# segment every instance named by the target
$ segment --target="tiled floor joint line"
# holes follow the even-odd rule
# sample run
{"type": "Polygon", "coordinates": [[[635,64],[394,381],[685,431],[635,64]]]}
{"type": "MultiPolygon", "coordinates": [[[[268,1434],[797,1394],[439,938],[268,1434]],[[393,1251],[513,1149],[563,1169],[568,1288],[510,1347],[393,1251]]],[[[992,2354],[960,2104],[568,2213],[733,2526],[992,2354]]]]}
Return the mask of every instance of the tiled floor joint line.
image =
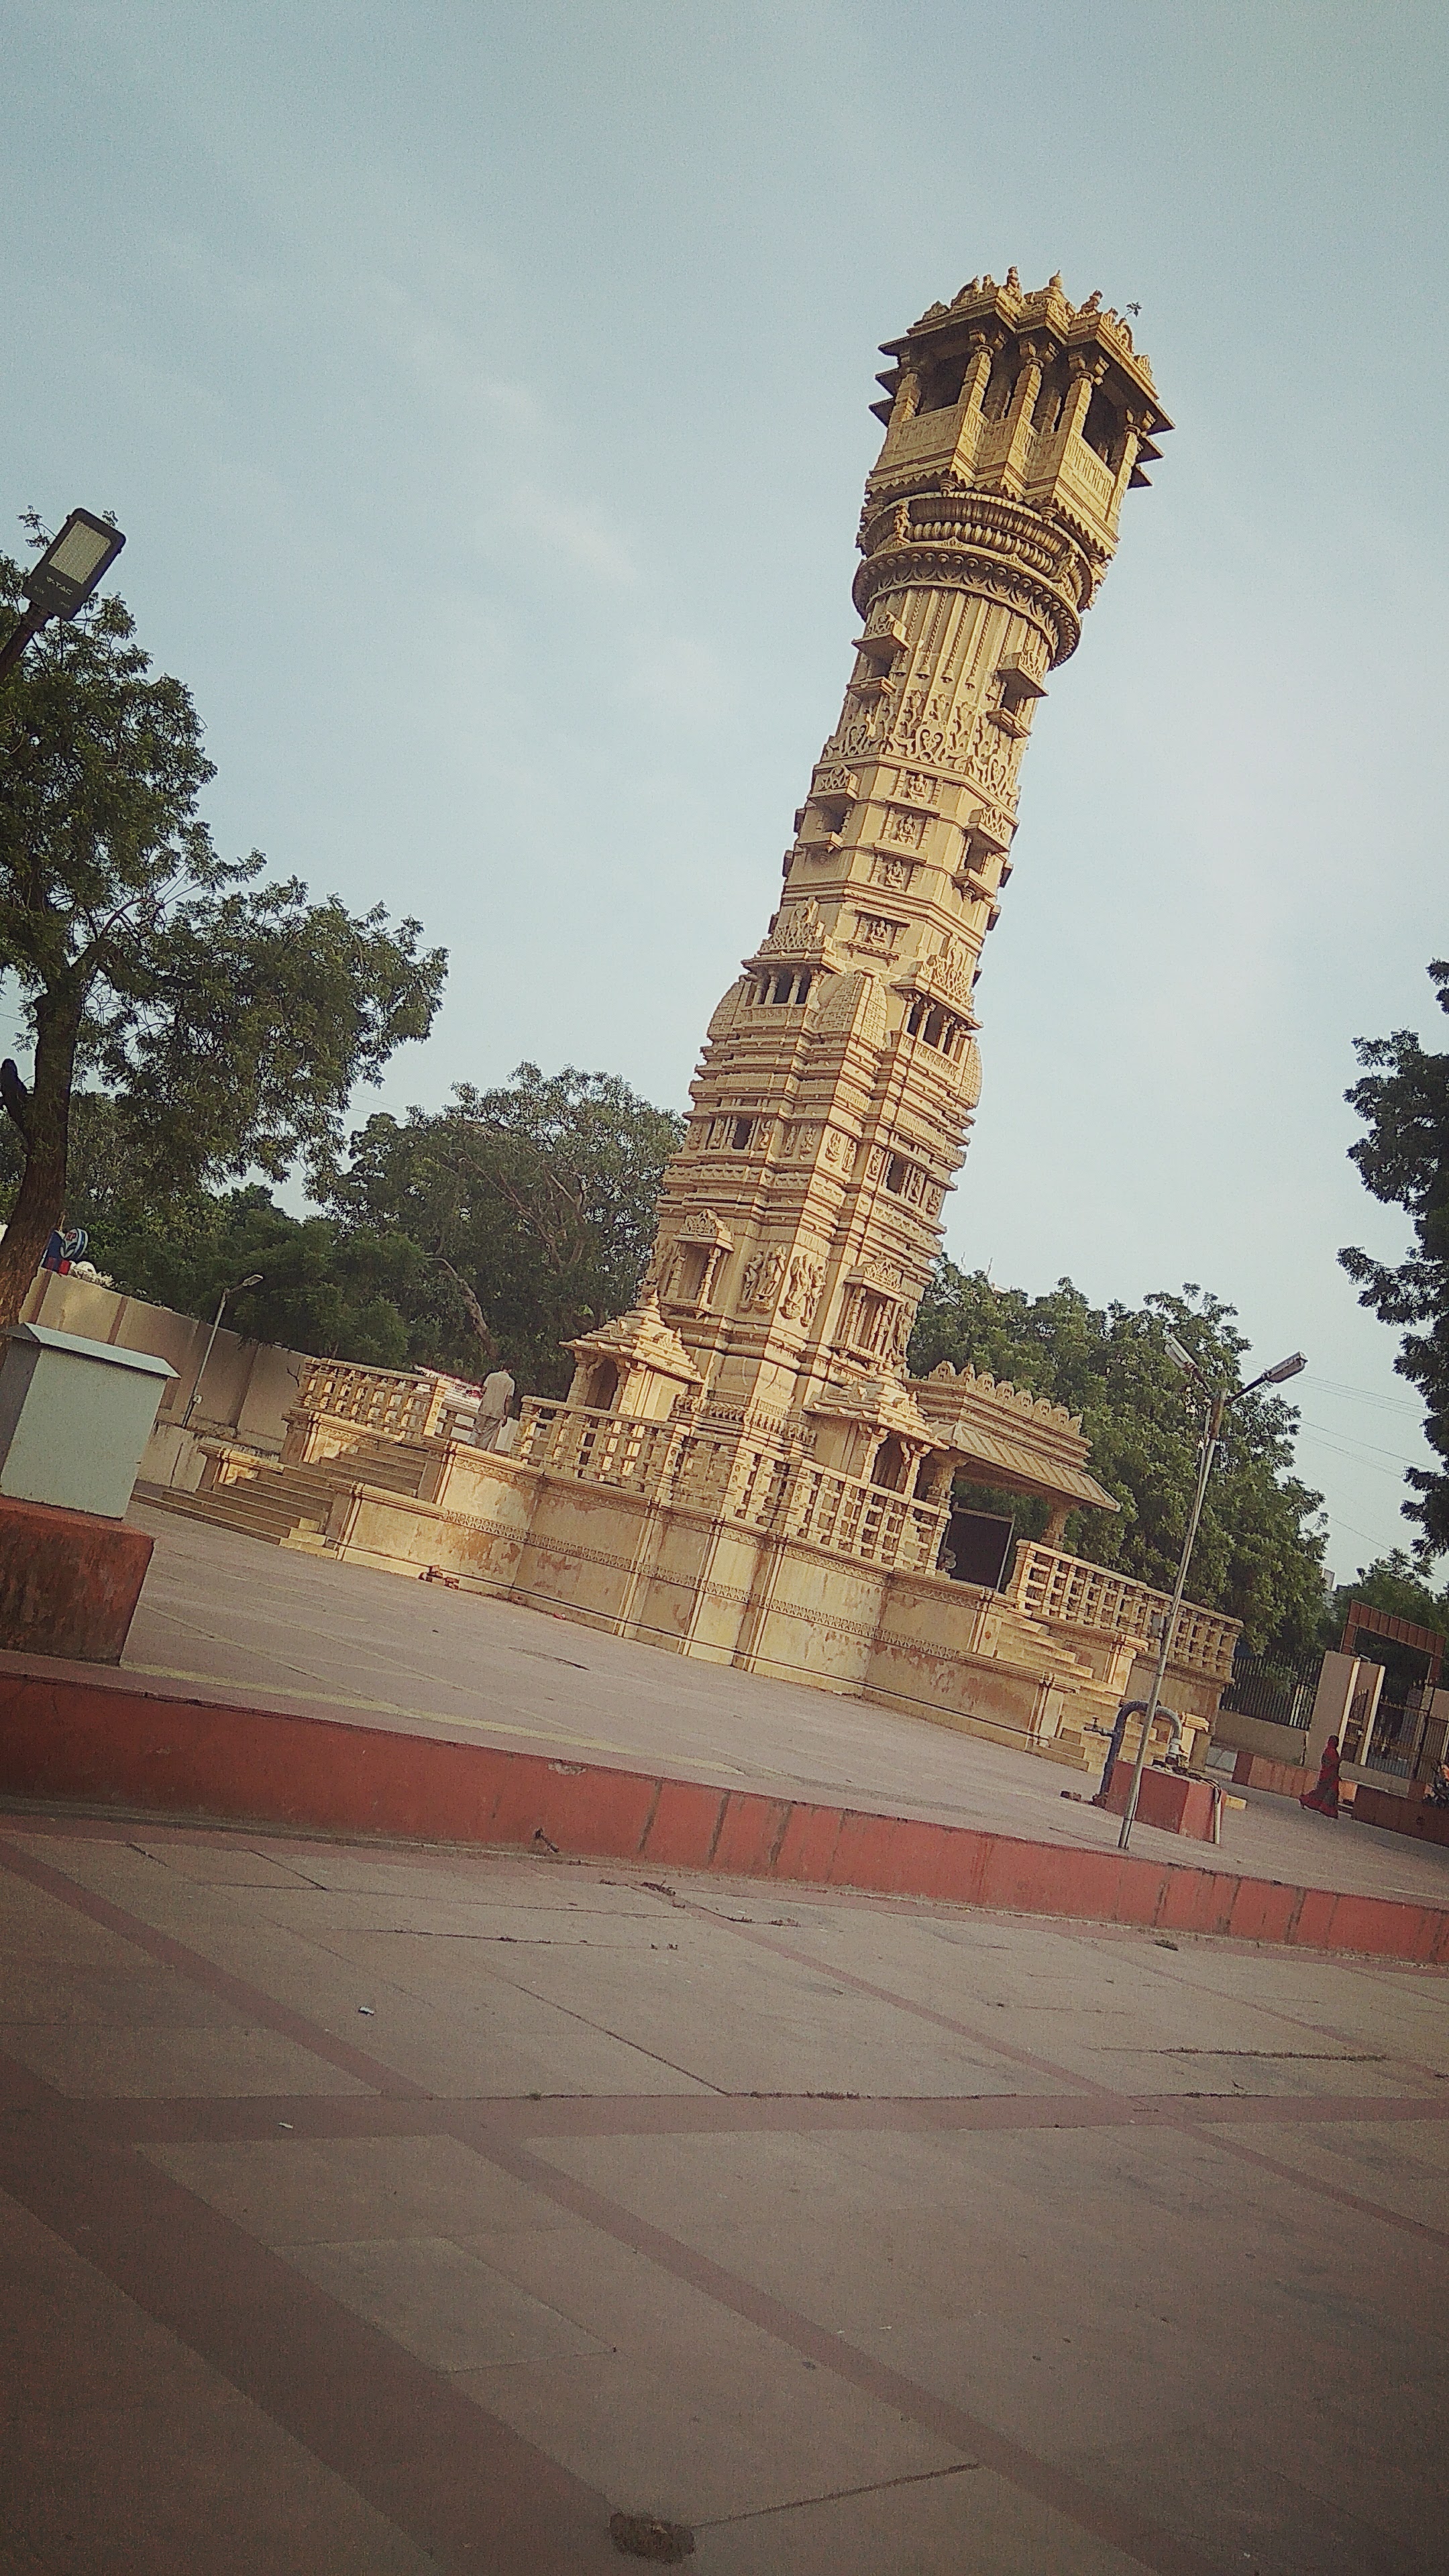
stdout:
{"type": "Polygon", "coordinates": [[[308,2017],[296,2013],[248,1981],[233,1976],[198,1951],[149,1926],[144,1919],[83,1888],[62,1871],[7,1842],[0,1842],[0,1866],[138,1947],[158,1961],[344,2073],[382,2092],[426,2099],[426,2090],[348,2043],[336,2039],[308,2017]]]}
{"type": "Polygon", "coordinates": [[[644,2256],[740,2317],[972,2457],[1014,2487],[1134,2559],[1155,2576],[1219,2576],[1219,2570],[1191,2544],[1097,2491],[988,2423],[868,2354],[843,2335],[828,2331],[782,2301],[528,2150],[483,2133],[467,2140],[476,2153],[629,2249],[644,2256]]]}

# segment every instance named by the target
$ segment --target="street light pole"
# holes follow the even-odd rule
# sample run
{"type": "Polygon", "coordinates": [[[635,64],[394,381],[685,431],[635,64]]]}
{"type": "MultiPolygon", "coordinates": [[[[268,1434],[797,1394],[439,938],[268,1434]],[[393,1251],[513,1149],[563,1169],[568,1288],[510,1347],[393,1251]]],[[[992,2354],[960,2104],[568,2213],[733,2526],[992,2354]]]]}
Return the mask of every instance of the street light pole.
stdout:
{"type": "Polygon", "coordinates": [[[229,1298],[234,1293],[262,1284],[262,1274],[252,1274],[241,1281],[223,1289],[211,1327],[204,1353],[186,1405],[181,1417],[181,1429],[188,1427],[198,1400],[200,1389],[229,1298]]]}
{"type": "Polygon", "coordinates": [[[1163,1624],[1157,1663],[1143,1720],[1130,1789],[1119,1838],[1119,1849],[1127,1851],[1150,1737],[1175,1636],[1191,1558],[1226,1407],[1226,1399],[1217,1396],[1210,1404],[1202,1435],[1196,1488],[1181,1554],[1174,1593],[1168,1615],[1163,1624]]]}
{"type": "Polygon", "coordinates": [[[1143,1720],[1130,1789],[1119,1835],[1119,1850],[1128,1851],[1151,1734],[1173,1646],[1191,1560],[1212,1468],[1230,1408],[1261,1386],[1281,1383],[1299,1373],[1307,1365],[1302,1353],[1296,1353],[1230,1394],[1212,1393],[1191,1355],[1169,1334],[1166,1345],[1173,1361],[1191,1378],[1208,1402],[1201,1438],[1197,1482],[1182,1549],[1174,1592],[1162,1630],[1157,1663],[1143,1720]]]}

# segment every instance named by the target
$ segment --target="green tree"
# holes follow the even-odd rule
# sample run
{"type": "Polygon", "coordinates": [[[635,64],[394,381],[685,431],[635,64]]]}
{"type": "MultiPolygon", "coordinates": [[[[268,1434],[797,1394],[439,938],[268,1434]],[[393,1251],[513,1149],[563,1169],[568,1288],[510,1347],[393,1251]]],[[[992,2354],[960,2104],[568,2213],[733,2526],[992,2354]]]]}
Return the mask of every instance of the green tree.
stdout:
{"type": "Polygon", "coordinates": [[[551,1394],[565,1390],[572,1366],[560,1345],[630,1306],[645,1268],[664,1165],[681,1140],[684,1121],[647,1103],[617,1077],[566,1069],[549,1078],[525,1062],[508,1085],[487,1092],[460,1085],[442,1112],[412,1109],[404,1121],[379,1112],[353,1138],[348,1166],[335,1172],[329,1199],[345,1228],[402,1233],[431,1267],[434,1283],[426,1311],[436,1347],[455,1365],[470,1349],[472,1366],[500,1357],[530,1390],[551,1394]]]}
{"type": "MultiPolygon", "coordinates": [[[[421,925],[408,919],[391,929],[382,907],[354,918],[336,898],[312,905],[300,880],[258,884],[263,859],[221,860],[197,808],[212,773],[191,696],[177,679],[153,673],[123,602],[107,595],[70,622],[46,628],[0,693],[0,973],[13,980],[34,1049],[29,1083],[11,1059],[0,1070],[0,1095],[19,1142],[22,1167],[0,1253],[0,1323],[14,1321],[51,1232],[66,1209],[72,1104],[79,1083],[98,1083],[124,1113],[128,1167],[162,1198],[255,1169],[279,1179],[299,1160],[314,1174],[335,1159],[347,1100],[358,1081],[375,1078],[400,1042],[427,1035],[442,987],[445,952],[420,950],[421,925]]],[[[10,632],[20,613],[20,567],[0,556],[0,632],[10,632]]]]}
{"type": "Polygon", "coordinates": [[[1352,1582],[1338,1586],[1325,1608],[1320,1640],[1326,1648],[1338,1646],[1349,1607],[1354,1601],[1365,1602],[1404,1621],[1449,1636],[1449,1586],[1436,1593],[1416,1569],[1407,1550],[1396,1549],[1358,1572],[1352,1582]]]}
{"type": "MultiPolygon", "coordinates": [[[[1091,1471],[1122,1507],[1116,1516],[1082,1509],[1069,1518],[1063,1543],[1067,1550],[1164,1590],[1172,1587],[1195,1481],[1200,1424],[1181,1375],[1167,1356],[1164,1334],[1170,1330],[1190,1349],[1211,1384],[1226,1389],[1240,1385],[1246,1342],[1233,1323],[1234,1310],[1198,1287],[1150,1296],[1141,1307],[1094,1308],[1068,1278],[1042,1298],[995,1287],[983,1273],[968,1274],[942,1259],[919,1309],[908,1360],[914,1373],[923,1375],[944,1359],[1051,1398],[1078,1416],[1091,1448],[1091,1471]]],[[[1295,1410],[1267,1389],[1232,1408],[1209,1492],[1189,1579],[1189,1597],[1241,1619],[1250,1647],[1302,1653],[1314,1639],[1322,1612],[1324,1534],[1314,1526],[1321,1500],[1292,1474],[1295,1410]]],[[[1025,1535],[1037,1534],[1043,1516],[1017,1497],[1001,1496],[996,1507],[1013,1510],[1025,1535]]]]}
{"type": "MultiPolygon", "coordinates": [[[[1387,1324],[1405,1327],[1395,1369],[1419,1389],[1425,1402],[1425,1439],[1444,1463],[1436,1469],[1409,1467],[1405,1476],[1415,1495],[1402,1506],[1406,1518],[1420,1526],[1416,1553],[1425,1566],[1449,1549],[1449,1051],[1431,1052],[1407,1029],[1386,1038],[1356,1042],[1360,1063],[1372,1069],[1345,1094],[1369,1130],[1349,1152],[1372,1196],[1404,1209],[1413,1220],[1414,1249],[1397,1265],[1381,1263],[1356,1246],[1342,1249],[1338,1259],[1360,1288],[1360,1302],[1387,1324]]],[[[1440,1008],[1449,1013],[1449,960],[1429,965],[1440,1008]]]]}

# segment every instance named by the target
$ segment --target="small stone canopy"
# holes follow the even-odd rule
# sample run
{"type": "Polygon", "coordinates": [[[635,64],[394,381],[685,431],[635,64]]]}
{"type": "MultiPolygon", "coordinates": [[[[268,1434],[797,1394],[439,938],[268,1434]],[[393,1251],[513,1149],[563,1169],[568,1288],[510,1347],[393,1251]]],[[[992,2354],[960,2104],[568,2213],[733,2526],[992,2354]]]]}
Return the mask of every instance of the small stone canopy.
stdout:
{"type": "Polygon", "coordinates": [[[734,1237],[730,1228],[710,1210],[700,1209],[693,1211],[685,1218],[673,1240],[678,1245],[717,1247],[727,1252],[733,1249],[734,1237]]]}
{"type": "Polygon", "coordinates": [[[567,1401],[594,1410],[613,1410],[646,1419],[665,1419],[681,1391],[699,1387],[704,1382],[680,1339],[664,1322],[652,1291],[640,1305],[595,1331],[564,1344],[576,1359],[575,1375],[567,1401]]]}
{"type": "Polygon", "coordinates": [[[927,1379],[905,1381],[937,1444],[948,1448],[977,1481],[1039,1496],[1054,1505],[1117,1512],[1121,1506],[1088,1471],[1089,1450],[1078,1420],[1062,1407],[965,1368],[958,1374],[944,1362],[927,1379]]]}
{"type": "Polygon", "coordinates": [[[966,1370],[959,1376],[945,1363],[926,1380],[884,1376],[835,1382],[807,1411],[822,1427],[829,1462],[850,1475],[870,1475],[883,1454],[879,1444],[893,1438],[905,1458],[916,1460],[912,1488],[917,1499],[944,1500],[953,1474],[965,1470],[975,1481],[1043,1498],[1052,1508],[1053,1544],[1070,1510],[1083,1507],[1116,1512],[1120,1504],[1088,1473],[1088,1447],[1077,1422],[1062,1408],[966,1370]]]}

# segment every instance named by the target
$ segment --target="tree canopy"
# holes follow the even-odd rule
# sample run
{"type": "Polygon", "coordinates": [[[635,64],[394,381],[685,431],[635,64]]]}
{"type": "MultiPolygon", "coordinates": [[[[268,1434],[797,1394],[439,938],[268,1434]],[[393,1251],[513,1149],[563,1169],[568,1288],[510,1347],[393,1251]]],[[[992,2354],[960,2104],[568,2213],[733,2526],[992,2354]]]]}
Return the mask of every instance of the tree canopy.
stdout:
{"type": "MultiPolygon", "coordinates": [[[[943,1257],[919,1309],[909,1353],[911,1370],[923,1375],[944,1358],[1053,1399],[1081,1417],[1094,1475],[1122,1506],[1117,1516],[1083,1509],[1068,1520],[1063,1545],[1070,1551],[1167,1591],[1173,1584],[1196,1476],[1200,1422],[1183,1378],[1166,1353],[1169,1329],[1192,1352],[1209,1383],[1222,1390],[1241,1385],[1247,1343],[1234,1324],[1234,1309],[1196,1286],[1150,1295],[1139,1309],[1119,1303],[1096,1309],[1068,1278],[1042,1298],[995,1285],[982,1273],[967,1274],[943,1257]]],[[[1189,1574],[1189,1597],[1241,1619],[1251,1648],[1302,1653],[1314,1639],[1322,1615],[1324,1532],[1316,1525],[1321,1500],[1293,1474],[1294,1409],[1269,1389],[1244,1398],[1229,1414],[1189,1574]]],[[[991,1497],[1029,1535],[1039,1534],[1046,1510],[1019,1496],[991,1497]]]]}
{"type": "MultiPolygon", "coordinates": [[[[485,1093],[464,1087],[441,1112],[372,1117],[322,1182],[327,1204],[302,1219],[289,1213],[259,1184],[224,1193],[193,1186],[160,1192],[126,1107],[91,1089],[75,1095],[69,1202],[72,1218],[88,1230],[93,1261],[123,1291],[199,1316],[212,1312],[221,1289],[258,1270],[263,1284],[232,1299],[228,1317],[244,1335],[380,1366],[433,1365],[474,1377],[501,1358],[529,1392],[562,1392],[572,1369],[561,1343],[631,1304],[647,1259],[663,1167],[683,1122],[645,1102],[618,1078],[566,1070],[550,1078],[524,1064],[509,1084],[485,1093]]],[[[19,1152],[0,1127],[0,1191],[19,1179],[19,1152]]]]}
{"type": "Polygon", "coordinates": [[[405,1234],[438,1275],[434,1309],[455,1313],[460,1298],[473,1331],[473,1359],[500,1356],[531,1390],[564,1392],[572,1366],[560,1345],[630,1306],[646,1265],[665,1162],[682,1140],[684,1120],[650,1105],[617,1076],[566,1069],[550,1077],[525,1062],[507,1086],[485,1091],[461,1085],[440,1113],[413,1108],[404,1121],[379,1112],[352,1139],[349,1162],[333,1175],[329,1201],[347,1232],[387,1231],[405,1234]]]}
{"type": "MultiPolygon", "coordinates": [[[[1425,1438],[1444,1464],[1436,1469],[1409,1467],[1405,1479],[1414,1492],[1402,1509],[1420,1531],[1416,1552],[1425,1565],[1449,1549],[1449,1051],[1427,1051],[1413,1031],[1400,1030],[1385,1038],[1357,1041],[1356,1053],[1368,1071],[1345,1095],[1368,1128],[1349,1151],[1368,1189],[1379,1201],[1402,1208],[1412,1218],[1414,1247],[1398,1265],[1382,1263],[1355,1246],[1340,1251],[1339,1260],[1360,1288],[1360,1302],[1387,1324],[1405,1327],[1395,1369],[1421,1391],[1425,1405],[1425,1438]]],[[[1449,1013],[1449,960],[1429,965],[1440,1008],[1449,1013]]]]}
{"type": "MultiPolygon", "coordinates": [[[[128,1171],[162,1198],[258,1170],[279,1179],[298,1162],[316,1179],[336,1160],[347,1103],[357,1082],[376,1077],[400,1042],[426,1036],[442,990],[446,953],[421,950],[421,924],[409,918],[392,927],[382,906],[353,917],[336,897],[312,904],[300,879],[262,882],[263,858],[221,859],[197,806],[212,773],[195,708],[181,681],[154,673],[124,603],[112,594],[42,631],[0,692],[0,972],[13,979],[34,1049],[29,1083],[12,1061],[0,1071],[0,1095],[19,1146],[21,1170],[0,1255],[0,1322],[13,1320],[66,1200],[72,1101],[78,1085],[97,1084],[116,1108],[128,1171]]],[[[22,569],[0,556],[0,633],[20,616],[22,569]]]]}

